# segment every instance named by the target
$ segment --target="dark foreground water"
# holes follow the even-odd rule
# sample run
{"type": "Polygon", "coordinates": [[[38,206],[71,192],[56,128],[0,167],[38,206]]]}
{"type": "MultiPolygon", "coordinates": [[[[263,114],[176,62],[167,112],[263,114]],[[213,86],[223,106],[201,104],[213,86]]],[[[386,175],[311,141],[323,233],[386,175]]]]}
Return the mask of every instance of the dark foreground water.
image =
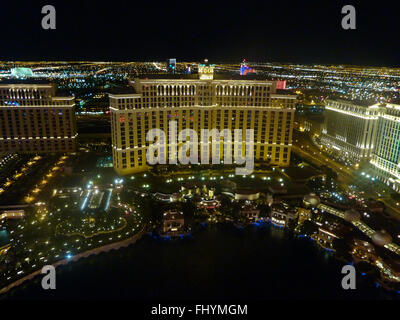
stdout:
{"type": "Polygon", "coordinates": [[[357,277],[357,289],[352,291],[341,289],[341,270],[343,263],[336,261],[331,253],[318,248],[310,239],[295,239],[283,230],[268,226],[258,227],[252,226],[241,230],[229,225],[206,227],[188,239],[173,241],[158,240],[147,236],[128,248],[88,258],[57,270],[57,289],[45,291],[41,287],[39,278],[11,291],[5,298],[18,299],[116,299],[162,300],[233,299],[257,300],[266,299],[302,299],[306,298],[327,299],[390,299],[397,298],[397,294],[389,293],[380,288],[376,288],[373,280],[361,275],[357,277]]]}

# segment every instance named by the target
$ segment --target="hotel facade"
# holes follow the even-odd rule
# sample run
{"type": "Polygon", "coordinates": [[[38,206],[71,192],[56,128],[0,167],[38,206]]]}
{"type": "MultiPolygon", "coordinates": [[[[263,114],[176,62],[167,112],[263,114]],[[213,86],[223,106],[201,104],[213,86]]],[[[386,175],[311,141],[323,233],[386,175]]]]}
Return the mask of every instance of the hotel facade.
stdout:
{"type": "MultiPolygon", "coordinates": [[[[135,93],[127,94],[110,94],[111,126],[113,157],[114,168],[118,174],[125,175],[148,170],[149,166],[146,162],[146,153],[149,143],[146,139],[146,133],[153,128],[162,129],[168,137],[169,128],[171,121],[176,121],[177,130],[192,129],[200,136],[201,129],[233,130],[242,129],[244,133],[248,129],[254,129],[254,158],[256,162],[280,166],[289,166],[292,141],[292,135],[296,96],[278,92],[275,81],[238,79],[218,79],[213,73],[213,65],[199,65],[199,76],[193,75],[189,76],[177,75],[169,79],[153,78],[135,79],[132,83],[135,93]]],[[[161,153],[175,152],[176,147],[171,145],[172,141],[167,141],[162,147],[161,153]]],[[[232,142],[223,141],[221,137],[220,146],[220,153],[221,157],[232,142]]],[[[242,150],[246,150],[246,137],[243,137],[244,145],[242,150]]],[[[200,147],[198,153],[202,153],[200,147]]]]}
{"type": "Polygon", "coordinates": [[[70,152],[75,150],[77,133],[74,109],[74,97],[59,97],[55,95],[55,89],[54,85],[48,84],[0,84],[0,153],[8,153],[12,152],[25,153],[37,153],[70,152]]]}
{"type": "Polygon", "coordinates": [[[381,180],[398,192],[400,192],[400,104],[395,104],[387,103],[379,109],[381,110],[378,123],[377,132],[376,145],[370,162],[374,169],[377,178],[381,180]]]}
{"type": "Polygon", "coordinates": [[[336,99],[327,99],[325,107],[325,119],[321,136],[321,143],[327,147],[337,150],[340,154],[349,159],[356,162],[367,161],[371,158],[374,147],[374,144],[377,132],[377,127],[380,109],[378,105],[369,105],[364,102],[357,102],[348,100],[336,99]]]}
{"type": "Polygon", "coordinates": [[[326,108],[325,121],[321,139],[321,143],[327,147],[336,149],[344,155],[357,161],[368,160],[372,172],[371,176],[380,180],[398,192],[400,192],[400,104],[387,103],[377,104],[372,104],[343,100],[338,100],[328,99],[326,102],[326,108]]]}

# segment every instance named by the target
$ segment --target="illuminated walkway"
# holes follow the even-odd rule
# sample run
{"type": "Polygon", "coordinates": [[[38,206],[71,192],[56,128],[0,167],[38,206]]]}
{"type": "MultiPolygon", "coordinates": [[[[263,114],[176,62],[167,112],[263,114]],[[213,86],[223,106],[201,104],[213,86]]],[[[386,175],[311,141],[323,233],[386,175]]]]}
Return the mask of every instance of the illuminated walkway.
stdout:
{"type": "MultiPolygon", "coordinates": [[[[362,232],[370,238],[372,238],[372,237],[375,232],[375,230],[374,230],[367,225],[361,221],[353,221],[352,224],[356,227],[362,232]]],[[[324,204],[318,204],[318,209],[325,211],[342,219],[344,219],[344,212],[335,208],[333,208],[324,204]]],[[[393,252],[399,255],[400,255],[400,246],[394,243],[389,243],[391,244],[384,245],[384,247],[393,252]]]]}

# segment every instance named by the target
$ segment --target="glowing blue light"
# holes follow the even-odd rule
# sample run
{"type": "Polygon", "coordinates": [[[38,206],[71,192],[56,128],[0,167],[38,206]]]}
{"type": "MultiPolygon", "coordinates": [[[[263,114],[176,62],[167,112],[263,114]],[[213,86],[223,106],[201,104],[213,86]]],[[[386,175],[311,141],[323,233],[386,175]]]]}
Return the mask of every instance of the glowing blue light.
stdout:
{"type": "Polygon", "coordinates": [[[84,200],[81,206],[81,210],[82,212],[85,208],[88,201],[88,199],[91,193],[91,191],[89,191],[85,198],[84,199],[84,200]]]}
{"type": "Polygon", "coordinates": [[[108,197],[106,203],[105,209],[103,210],[107,211],[109,207],[110,203],[111,196],[112,194],[112,190],[108,190],[108,197]]]}

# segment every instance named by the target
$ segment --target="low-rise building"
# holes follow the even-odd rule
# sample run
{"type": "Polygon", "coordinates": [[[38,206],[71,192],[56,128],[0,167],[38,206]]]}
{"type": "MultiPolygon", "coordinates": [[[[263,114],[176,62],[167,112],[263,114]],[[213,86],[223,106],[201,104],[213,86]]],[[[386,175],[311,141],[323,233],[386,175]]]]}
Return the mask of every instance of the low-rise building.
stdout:
{"type": "Polygon", "coordinates": [[[356,238],[353,242],[351,254],[357,259],[367,261],[374,264],[378,257],[375,248],[373,244],[367,241],[360,240],[356,238]]]}
{"type": "Polygon", "coordinates": [[[276,225],[278,226],[287,227],[290,222],[295,220],[297,218],[297,214],[296,210],[293,209],[281,203],[282,204],[278,204],[272,205],[271,216],[271,222],[276,225]]]}
{"type": "Polygon", "coordinates": [[[169,210],[163,213],[163,232],[166,234],[178,234],[182,232],[183,232],[184,226],[184,217],[183,212],[175,210],[169,210]]]}
{"type": "Polygon", "coordinates": [[[249,201],[246,201],[244,205],[241,208],[239,212],[240,216],[250,221],[256,221],[259,219],[260,211],[254,204],[249,201]]]}
{"type": "Polygon", "coordinates": [[[203,199],[198,202],[197,207],[201,209],[211,209],[209,210],[215,209],[220,207],[220,201],[216,199],[203,199]]]}
{"type": "Polygon", "coordinates": [[[345,235],[351,231],[351,229],[345,226],[341,223],[334,221],[330,221],[329,224],[326,220],[325,224],[320,225],[318,229],[317,240],[319,244],[326,248],[333,248],[333,243],[335,239],[343,239],[345,235]]]}

